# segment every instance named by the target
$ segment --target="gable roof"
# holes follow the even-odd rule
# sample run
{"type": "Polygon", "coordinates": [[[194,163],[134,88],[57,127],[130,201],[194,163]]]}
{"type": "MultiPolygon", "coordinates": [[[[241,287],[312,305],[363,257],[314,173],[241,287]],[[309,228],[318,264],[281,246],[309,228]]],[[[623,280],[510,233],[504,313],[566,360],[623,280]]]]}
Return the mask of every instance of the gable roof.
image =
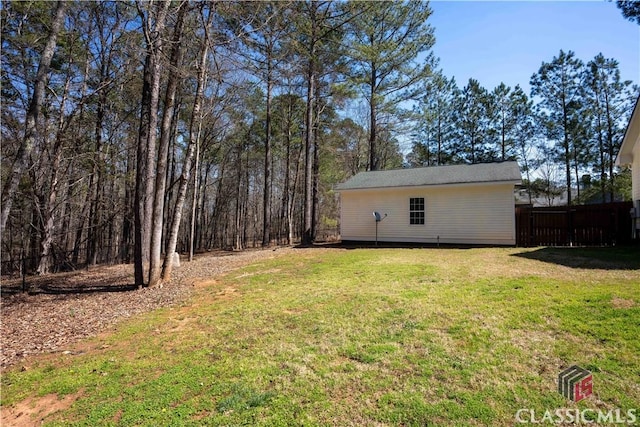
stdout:
{"type": "Polygon", "coordinates": [[[389,170],[378,171],[360,172],[345,182],[337,186],[338,191],[346,190],[404,187],[476,183],[508,183],[519,184],[522,180],[518,162],[510,162],[438,166],[389,170]]]}
{"type": "Polygon", "coordinates": [[[627,127],[623,141],[615,161],[615,164],[619,166],[622,165],[631,164],[633,160],[632,155],[634,146],[640,138],[640,96],[636,102],[636,103],[627,127]]]}

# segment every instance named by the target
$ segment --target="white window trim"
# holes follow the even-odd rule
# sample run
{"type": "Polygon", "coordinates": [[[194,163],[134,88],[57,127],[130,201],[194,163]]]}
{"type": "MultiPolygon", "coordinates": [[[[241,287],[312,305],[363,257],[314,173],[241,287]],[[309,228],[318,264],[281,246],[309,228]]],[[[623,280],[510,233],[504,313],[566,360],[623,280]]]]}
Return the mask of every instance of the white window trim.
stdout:
{"type": "Polygon", "coordinates": [[[424,227],[426,224],[426,198],[423,196],[418,196],[412,197],[414,196],[410,197],[409,198],[409,214],[408,223],[410,227],[424,227]],[[423,219],[423,223],[419,224],[411,223],[411,213],[413,212],[422,212],[424,216],[423,219]],[[423,203],[423,209],[421,210],[411,210],[411,200],[414,199],[422,199],[423,203]]]}

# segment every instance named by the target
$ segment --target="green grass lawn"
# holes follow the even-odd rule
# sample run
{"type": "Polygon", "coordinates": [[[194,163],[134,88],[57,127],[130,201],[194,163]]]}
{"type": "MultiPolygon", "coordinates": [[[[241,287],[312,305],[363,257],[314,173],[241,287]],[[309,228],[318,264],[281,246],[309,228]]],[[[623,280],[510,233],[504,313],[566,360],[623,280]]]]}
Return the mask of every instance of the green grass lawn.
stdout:
{"type": "Polygon", "coordinates": [[[301,250],[298,258],[279,258],[245,268],[199,286],[195,297],[188,304],[143,315],[119,325],[116,331],[77,345],[77,355],[49,355],[33,359],[27,371],[13,370],[2,375],[2,408],[56,392],[60,399],[72,394],[74,403],[44,419],[48,425],[235,425],[363,425],[514,426],[516,410],[529,407],[539,413],[560,408],[622,409],[623,413],[640,405],[640,288],[639,251],[625,249],[603,250],[491,249],[335,249],[301,250]],[[557,373],[574,363],[594,372],[594,395],[575,405],[556,392],[557,373]]]}

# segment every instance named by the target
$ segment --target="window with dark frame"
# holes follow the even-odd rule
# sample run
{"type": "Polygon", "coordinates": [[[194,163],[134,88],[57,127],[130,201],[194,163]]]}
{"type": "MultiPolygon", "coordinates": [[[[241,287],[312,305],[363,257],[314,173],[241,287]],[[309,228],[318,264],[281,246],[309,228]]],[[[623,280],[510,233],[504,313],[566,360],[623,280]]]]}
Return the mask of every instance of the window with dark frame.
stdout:
{"type": "Polygon", "coordinates": [[[425,203],[424,198],[410,198],[409,215],[410,225],[425,225],[425,203]]]}

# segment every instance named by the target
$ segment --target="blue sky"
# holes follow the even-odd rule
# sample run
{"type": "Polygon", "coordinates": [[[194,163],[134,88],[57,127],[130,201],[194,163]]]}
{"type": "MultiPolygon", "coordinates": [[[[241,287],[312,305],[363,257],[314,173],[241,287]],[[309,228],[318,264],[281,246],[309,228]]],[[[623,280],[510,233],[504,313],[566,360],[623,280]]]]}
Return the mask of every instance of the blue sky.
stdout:
{"type": "Polygon", "coordinates": [[[530,76],[539,69],[542,62],[550,62],[561,50],[571,50],[586,63],[601,51],[606,58],[613,58],[619,61],[622,78],[640,84],[640,26],[624,18],[614,2],[591,1],[431,1],[433,13],[429,20],[435,29],[436,42],[433,49],[436,56],[440,58],[440,66],[447,77],[455,76],[459,87],[465,86],[471,76],[490,91],[502,81],[512,87],[519,83],[528,94],[530,76]]]}

